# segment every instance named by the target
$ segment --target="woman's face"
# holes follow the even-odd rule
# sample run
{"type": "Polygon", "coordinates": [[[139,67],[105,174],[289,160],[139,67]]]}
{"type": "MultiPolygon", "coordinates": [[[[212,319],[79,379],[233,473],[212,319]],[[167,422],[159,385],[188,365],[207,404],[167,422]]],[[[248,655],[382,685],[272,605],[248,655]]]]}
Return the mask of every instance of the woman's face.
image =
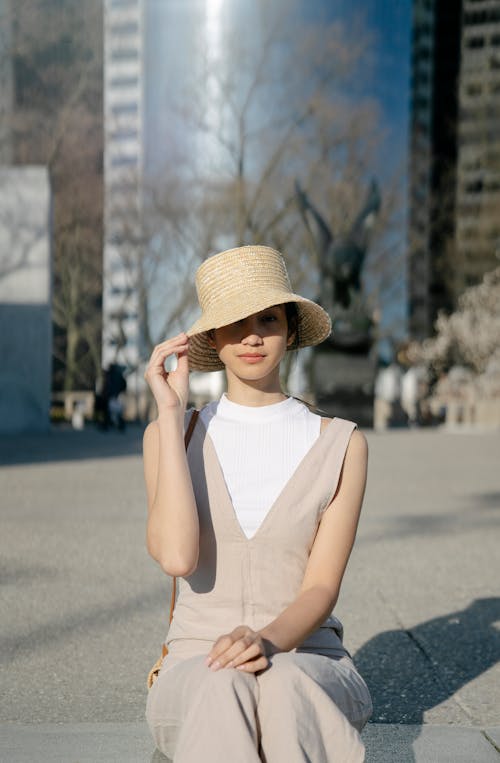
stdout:
{"type": "Polygon", "coordinates": [[[216,350],[221,360],[229,371],[246,380],[256,380],[267,376],[278,368],[288,346],[293,340],[294,336],[288,337],[288,324],[284,305],[276,305],[254,314],[229,325],[214,330],[210,340],[212,345],[216,350]]]}

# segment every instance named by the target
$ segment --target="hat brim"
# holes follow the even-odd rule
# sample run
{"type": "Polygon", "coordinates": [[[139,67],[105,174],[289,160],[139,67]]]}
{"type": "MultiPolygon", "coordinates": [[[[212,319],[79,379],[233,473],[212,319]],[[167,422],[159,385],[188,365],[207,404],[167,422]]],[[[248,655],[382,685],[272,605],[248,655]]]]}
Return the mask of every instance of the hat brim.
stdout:
{"type": "Polygon", "coordinates": [[[236,307],[231,311],[225,313],[223,321],[212,319],[208,313],[199,318],[186,333],[190,338],[188,357],[190,370],[207,371],[223,370],[224,366],[214,348],[210,346],[206,332],[235,322],[274,305],[283,304],[292,302],[296,303],[298,311],[298,343],[292,349],[316,345],[326,340],[331,333],[332,327],[329,315],[320,305],[299,295],[289,292],[280,292],[270,293],[268,289],[260,302],[254,298],[253,305],[245,307],[236,307]]]}

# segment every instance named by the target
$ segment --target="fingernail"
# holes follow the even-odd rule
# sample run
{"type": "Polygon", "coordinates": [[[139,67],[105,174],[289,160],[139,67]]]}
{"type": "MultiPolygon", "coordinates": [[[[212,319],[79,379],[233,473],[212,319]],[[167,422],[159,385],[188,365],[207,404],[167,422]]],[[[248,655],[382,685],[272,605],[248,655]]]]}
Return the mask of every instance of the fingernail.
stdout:
{"type": "Polygon", "coordinates": [[[212,658],[208,657],[207,656],[205,663],[208,666],[210,666],[212,662],[212,658]]]}
{"type": "Polygon", "coordinates": [[[240,665],[235,668],[238,670],[246,670],[245,665],[240,665]]]}
{"type": "Polygon", "coordinates": [[[220,668],[220,663],[217,661],[216,661],[211,664],[210,669],[215,671],[216,670],[220,668]]]}

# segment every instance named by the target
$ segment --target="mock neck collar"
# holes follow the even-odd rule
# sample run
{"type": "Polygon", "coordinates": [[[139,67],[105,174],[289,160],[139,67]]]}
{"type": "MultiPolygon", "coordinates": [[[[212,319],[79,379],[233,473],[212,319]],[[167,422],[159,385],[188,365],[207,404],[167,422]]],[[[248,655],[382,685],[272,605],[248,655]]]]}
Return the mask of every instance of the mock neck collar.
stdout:
{"type": "Polygon", "coordinates": [[[217,404],[217,415],[233,421],[258,422],[268,421],[288,415],[296,409],[301,407],[301,403],[290,396],[284,400],[269,405],[257,406],[248,406],[233,402],[228,399],[225,392],[217,404]]]}

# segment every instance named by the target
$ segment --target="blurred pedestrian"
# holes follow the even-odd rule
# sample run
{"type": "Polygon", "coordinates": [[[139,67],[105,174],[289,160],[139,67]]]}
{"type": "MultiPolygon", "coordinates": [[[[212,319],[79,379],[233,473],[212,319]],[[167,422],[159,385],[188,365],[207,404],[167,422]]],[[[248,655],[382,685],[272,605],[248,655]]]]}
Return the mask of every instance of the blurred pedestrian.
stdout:
{"type": "Polygon", "coordinates": [[[103,430],[108,430],[111,425],[121,431],[125,430],[124,407],[123,395],[126,390],[126,380],[124,374],[124,367],[118,364],[112,364],[104,371],[103,378],[102,388],[99,401],[99,406],[102,413],[102,421],[101,426],[103,430]]]}
{"type": "Polygon", "coordinates": [[[426,390],[427,372],[424,366],[410,366],[405,372],[402,377],[400,386],[401,390],[401,404],[407,416],[410,427],[417,426],[420,418],[419,414],[422,399],[426,390]]]}
{"type": "Polygon", "coordinates": [[[377,430],[383,430],[392,426],[400,426],[406,423],[406,418],[401,403],[401,389],[402,371],[399,365],[394,361],[389,364],[382,367],[378,372],[375,382],[374,419],[374,428],[377,430]]]}

